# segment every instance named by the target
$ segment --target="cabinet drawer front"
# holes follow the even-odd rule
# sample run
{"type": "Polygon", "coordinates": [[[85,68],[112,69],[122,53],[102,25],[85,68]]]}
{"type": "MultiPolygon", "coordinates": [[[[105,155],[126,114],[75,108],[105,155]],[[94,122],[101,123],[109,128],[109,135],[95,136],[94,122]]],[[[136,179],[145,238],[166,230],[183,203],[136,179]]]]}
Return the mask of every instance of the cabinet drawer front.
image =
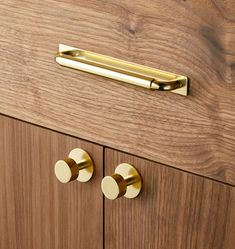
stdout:
{"type": "Polygon", "coordinates": [[[0,68],[0,112],[12,116],[134,154],[138,154],[146,158],[233,184],[235,184],[235,167],[234,163],[235,145],[234,101],[235,97],[234,78],[234,54],[235,27],[233,1],[157,1],[97,1],[69,1],[19,1],[1,1],[0,8],[1,55],[0,68]],[[58,43],[65,44],[136,63],[188,76],[190,80],[190,95],[185,97],[166,92],[153,92],[133,86],[118,83],[112,80],[67,68],[62,68],[54,62],[54,55],[58,50],[58,43]]]}
{"type": "Polygon", "coordinates": [[[105,248],[122,249],[120,248],[150,249],[154,248],[195,249],[233,249],[235,241],[234,233],[235,231],[235,188],[201,177],[132,156],[109,149],[105,149],[105,175],[111,175],[119,163],[128,163],[136,167],[142,177],[143,187],[141,192],[137,198],[133,199],[129,199],[122,197],[113,201],[105,199],[105,248]]]}

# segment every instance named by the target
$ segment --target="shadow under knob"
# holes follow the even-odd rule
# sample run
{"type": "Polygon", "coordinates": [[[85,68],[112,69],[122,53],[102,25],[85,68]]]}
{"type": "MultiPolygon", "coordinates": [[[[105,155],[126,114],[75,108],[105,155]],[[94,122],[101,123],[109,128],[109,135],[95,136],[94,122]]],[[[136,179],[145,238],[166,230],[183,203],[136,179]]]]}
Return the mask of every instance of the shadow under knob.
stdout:
{"type": "Polygon", "coordinates": [[[86,182],[90,180],[93,174],[94,169],[92,160],[87,152],[81,149],[77,148],[73,150],[69,153],[69,158],[62,160],[57,161],[55,165],[55,174],[58,180],[63,183],[67,183],[74,180],[77,180],[81,182],[86,182]]]}
{"type": "Polygon", "coordinates": [[[108,176],[104,177],[101,183],[102,192],[108,199],[113,200],[123,196],[127,198],[134,198],[138,196],[141,190],[142,184],[142,182],[141,177],[139,173],[134,167],[129,164],[125,163],[120,164],[116,167],[115,172],[112,176],[108,176]]]}

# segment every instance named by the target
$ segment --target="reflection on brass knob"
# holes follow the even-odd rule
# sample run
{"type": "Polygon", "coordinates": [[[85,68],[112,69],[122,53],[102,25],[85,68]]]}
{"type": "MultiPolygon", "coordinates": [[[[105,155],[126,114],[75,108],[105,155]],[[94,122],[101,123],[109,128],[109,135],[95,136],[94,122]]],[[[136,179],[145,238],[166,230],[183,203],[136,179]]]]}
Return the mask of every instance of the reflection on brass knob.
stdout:
{"type": "Polygon", "coordinates": [[[69,157],[63,160],[60,160],[56,162],[55,167],[55,174],[58,180],[63,183],[67,183],[74,180],[77,180],[81,182],[85,182],[89,181],[93,174],[94,169],[92,160],[87,152],[81,149],[77,148],[70,152],[69,157]]]}
{"type": "Polygon", "coordinates": [[[141,190],[142,184],[141,176],[135,168],[129,164],[125,163],[120,164],[116,167],[115,172],[112,176],[108,176],[104,177],[101,183],[102,192],[108,199],[113,200],[123,196],[127,198],[133,198],[137,197],[141,190]]]}

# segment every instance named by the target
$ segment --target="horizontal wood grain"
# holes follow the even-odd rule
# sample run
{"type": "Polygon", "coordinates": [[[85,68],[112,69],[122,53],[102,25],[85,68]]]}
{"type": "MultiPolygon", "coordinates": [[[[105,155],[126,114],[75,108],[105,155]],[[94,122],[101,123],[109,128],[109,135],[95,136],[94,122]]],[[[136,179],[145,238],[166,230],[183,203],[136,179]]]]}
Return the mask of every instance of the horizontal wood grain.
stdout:
{"type": "Polygon", "coordinates": [[[109,1],[105,0],[77,1],[72,0],[54,1],[50,0],[42,1],[25,0],[21,1],[12,0],[0,2],[0,48],[1,52],[0,59],[0,112],[12,116],[53,129],[169,165],[235,185],[235,84],[234,80],[235,60],[235,14],[234,1],[205,0],[181,1],[168,0],[164,1],[136,0],[109,1]],[[100,77],[62,67],[55,63],[54,57],[60,43],[81,48],[188,76],[190,80],[190,96],[184,97],[162,92],[154,92],[122,84],[100,77]]]}
{"type": "Polygon", "coordinates": [[[80,248],[89,249],[103,249],[103,201],[101,192],[98,187],[102,178],[103,156],[103,147],[93,144],[19,121],[0,115],[0,189],[0,249],[63,249],[67,248],[74,249],[80,248]],[[90,154],[94,161],[95,165],[95,174],[90,182],[82,184],[76,181],[67,184],[63,184],[58,181],[54,174],[54,165],[57,160],[67,158],[69,152],[76,147],[80,147],[86,150],[90,154]],[[96,207],[94,210],[94,202],[96,207]]]}
{"type": "Polygon", "coordinates": [[[134,165],[139,171],[142,176],[143,184],[143,188],[139,196],[135,199],[120,198],[114,201],[105,200],[105,248],[120,249],[126,248],[133,249],[167,249],[171,248],[178,249],[233,249],[235,242],[235,188],[213,181],[148,161],[109,149],[105,149],[105,174],[109,175],[113,173],[117,165],[125,162],[134,165]]]}

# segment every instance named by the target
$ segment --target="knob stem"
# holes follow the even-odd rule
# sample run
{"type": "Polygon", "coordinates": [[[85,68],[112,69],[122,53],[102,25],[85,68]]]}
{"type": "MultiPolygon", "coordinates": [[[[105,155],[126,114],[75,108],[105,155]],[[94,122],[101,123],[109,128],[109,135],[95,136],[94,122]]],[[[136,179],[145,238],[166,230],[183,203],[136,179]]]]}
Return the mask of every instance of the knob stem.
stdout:
{"type": "Polygon", "coordinates": [[[76,164],[79,170],[85,169],[85,168],[89,167],[90,161],[89,163],[86,159],[82,159],[84,160],[81,160],[76,164]]]}
{"type": "Polygon", "coordinates": [[[135,175],[131,175],[124,178],[124,179],[126,183],[126,186],[132,185],[133,184],[139,181],[139,179],[140,181],[139,176],[135,175]]]}

